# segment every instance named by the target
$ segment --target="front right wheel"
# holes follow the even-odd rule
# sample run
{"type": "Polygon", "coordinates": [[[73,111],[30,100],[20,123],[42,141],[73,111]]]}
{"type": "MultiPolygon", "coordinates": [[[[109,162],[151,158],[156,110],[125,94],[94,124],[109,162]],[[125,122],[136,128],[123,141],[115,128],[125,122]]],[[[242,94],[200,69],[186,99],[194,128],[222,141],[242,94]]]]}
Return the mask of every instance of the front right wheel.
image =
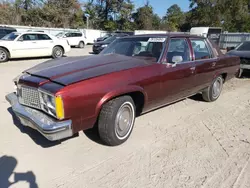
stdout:
{"type": "Polygon", "coordinates": [[[223,76],[219,76],[215,78],[210,86],[202,92],[202,96],[204,100],[208,102],[212,102],[218,99],[222,91],[224,80],[222,77],[223,76]]]}
{"type": "Polygon", "coordinates": [[[103,106],[100,113],[98,123],[98,129],[101,140],[107,145],[112,146],[116,146],[121,144],[125,142],[129,137],[133,129],[134,124],[136,115],[135,105],[133,99],[129,96],[122,96],[117,98],[116,98],[109,101],[105,104],[103,106]]]}

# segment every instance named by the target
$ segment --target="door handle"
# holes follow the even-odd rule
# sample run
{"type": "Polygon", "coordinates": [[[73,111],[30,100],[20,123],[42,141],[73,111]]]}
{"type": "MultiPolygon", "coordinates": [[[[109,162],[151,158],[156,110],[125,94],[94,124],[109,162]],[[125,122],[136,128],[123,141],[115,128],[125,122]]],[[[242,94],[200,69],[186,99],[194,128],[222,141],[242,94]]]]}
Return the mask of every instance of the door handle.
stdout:
{"type": "Polygon", "coordinates": [[[37,42],[33,42],[31,43],[35,43],[37,42]]]}
{"type": "Polygon", "coordinates": [[[216,63],[217,62],[213,62],[212,65],[212,67],[215,67],[216,63]]]}

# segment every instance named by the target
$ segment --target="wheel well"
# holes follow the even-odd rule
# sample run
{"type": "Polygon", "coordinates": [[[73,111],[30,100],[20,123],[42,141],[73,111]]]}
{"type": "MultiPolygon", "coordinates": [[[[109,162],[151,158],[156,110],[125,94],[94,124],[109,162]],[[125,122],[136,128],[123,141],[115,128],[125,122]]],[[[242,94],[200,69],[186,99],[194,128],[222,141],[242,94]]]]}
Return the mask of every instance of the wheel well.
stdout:
{"type": "Polygon", "coordinates": [[[225,83],[227,77],[227,73],[225,73],[221,74],[221,75],[225,83]]]}
{"type": "Polygon", "coordinates": [[[8,53],[9,57],[10,56],[10,52],[6,47],[0,46],[0,48],[1,48],[5,49],[8,53]]]}
{"type": "Polygon", "coordinates": [[[136,115],[139,116],[142,112],[144,106],[145,98],[143,93],[138,91],[137,92],[133,92],[125,94],[126,95],[131,96],[135,104],[136,110],[136,115]]]}
{"type": "Polygon", "coordinates": [[[64,54],[65,51],[63,47],[64,46],[59,45],[55,45],[57,46],[53,46],[55,47],[53,48],[58,47],[62,48],[64,54]]]}
{"type": "Polygon", "coordinates": [[[85,42],[81,40],[79,43],[82,42],[85,44],[85,42]]]}

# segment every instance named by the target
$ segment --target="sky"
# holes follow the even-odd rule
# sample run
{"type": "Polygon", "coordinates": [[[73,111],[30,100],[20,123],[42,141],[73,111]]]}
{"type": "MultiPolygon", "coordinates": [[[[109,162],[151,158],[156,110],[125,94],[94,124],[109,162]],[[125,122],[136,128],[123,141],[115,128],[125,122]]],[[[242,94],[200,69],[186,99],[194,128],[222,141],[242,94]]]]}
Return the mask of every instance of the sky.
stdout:
{"type": "MultiPolygon", "coordinates": [[[[174,4],[178,4],[183,11],[188,11],[189,9],[189,0],[149,0],[150,3],[154,9],[154,12],[158,14],[158,15],[162,17],[163,16],[166,14],[168,8],[174,4]]],[[[144,5],[146,1],[147,0],[134,0],[132,1],[136,4],[136,8],[144,5]]]]}

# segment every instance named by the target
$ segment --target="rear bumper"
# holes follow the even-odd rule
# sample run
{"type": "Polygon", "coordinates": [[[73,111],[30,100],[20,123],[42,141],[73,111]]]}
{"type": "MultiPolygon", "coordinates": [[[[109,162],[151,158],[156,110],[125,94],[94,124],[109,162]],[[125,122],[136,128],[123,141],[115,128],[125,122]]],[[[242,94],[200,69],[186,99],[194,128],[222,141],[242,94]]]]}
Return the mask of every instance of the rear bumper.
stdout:
{"type": "Polygon", "coordinates": [[[57,121],[48,116],[42,112],[39,111],[22,105],[18,102],[18,99],[15,93],[11,93],[7,95],[6,96],[6,100],[11,104],[12,108],[13,111],[18,118],[24,126],[27,126],[32,128],[38,131],[46,138],[51,141],[54,141],[66,138],[73,136],[72,126],[72,122],[71,120],[61,121],[57,121]]]}

